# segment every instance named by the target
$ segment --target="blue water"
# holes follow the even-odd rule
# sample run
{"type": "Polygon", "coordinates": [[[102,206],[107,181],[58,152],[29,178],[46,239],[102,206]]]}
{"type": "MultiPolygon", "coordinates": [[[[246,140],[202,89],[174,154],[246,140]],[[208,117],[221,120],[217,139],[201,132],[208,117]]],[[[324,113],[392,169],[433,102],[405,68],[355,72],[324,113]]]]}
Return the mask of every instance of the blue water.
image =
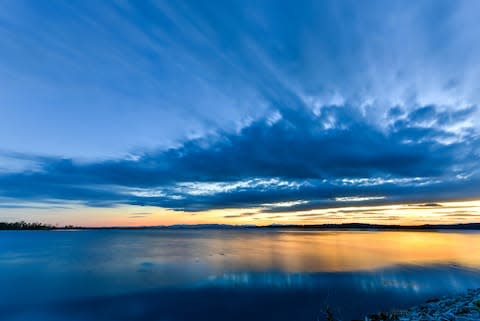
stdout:
{"type": "Polygon", "coordinates": [[[27,320],[244,320],[324,320],[326,306],[330,307],[338,317],[348,320],[379,311],[405,308],[436,296],[462,292],[469,288],[480,287],[480,234],[472,232],[402,232],[260,230],[94,230],[72,231],[0,231],[0,321],[27,320]]]}

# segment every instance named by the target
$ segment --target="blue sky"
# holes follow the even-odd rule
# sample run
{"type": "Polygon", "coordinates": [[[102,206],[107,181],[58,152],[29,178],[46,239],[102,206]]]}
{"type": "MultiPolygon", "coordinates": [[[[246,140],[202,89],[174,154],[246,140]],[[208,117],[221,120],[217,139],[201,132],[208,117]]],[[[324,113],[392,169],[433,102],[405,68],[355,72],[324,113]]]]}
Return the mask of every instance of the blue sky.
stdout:
{"type": "Polygon", "coordinates": [[[262,212],[288,213],[344,206],[445,202],[479,198],[480,116],[480,22],[476,14],[480,9],[478,1],[175,1],[107,2],[89,1],[1,1],[0,18],[0,214],[11,219],[12,209],[21,209],[19,217],[27,217],[34,208],[81,207],[76,215],[86,208],[109,209],[144,206],[185,213],[200,213],[211,210],[261,208],[262,212]]]}

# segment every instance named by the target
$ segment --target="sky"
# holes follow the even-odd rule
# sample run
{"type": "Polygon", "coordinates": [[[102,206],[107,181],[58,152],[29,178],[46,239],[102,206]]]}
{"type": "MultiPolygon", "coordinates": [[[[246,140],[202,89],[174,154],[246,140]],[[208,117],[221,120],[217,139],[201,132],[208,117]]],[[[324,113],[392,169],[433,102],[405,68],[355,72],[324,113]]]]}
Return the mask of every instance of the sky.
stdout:
{"type": "Polygon", "coordinates": [[[0,7],[0,221],[34,221],[91,226],[116,225],[157,225],[207,223],[254,224],[302,224],[360,222],[392,224],[453,223],[480,222],[480,26],[478,1],[234,1],[65,1],[3,0],[0,7]]]}

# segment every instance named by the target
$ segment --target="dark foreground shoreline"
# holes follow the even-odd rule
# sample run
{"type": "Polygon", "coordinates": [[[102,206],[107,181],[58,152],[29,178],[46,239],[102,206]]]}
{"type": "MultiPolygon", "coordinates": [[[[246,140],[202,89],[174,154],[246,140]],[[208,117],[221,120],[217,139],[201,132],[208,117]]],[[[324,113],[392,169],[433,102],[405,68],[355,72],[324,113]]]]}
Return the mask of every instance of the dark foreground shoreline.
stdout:
{"type": "Polygon", "coordinates": [[[478,289],[471,289],[466,293],[458,295],[431,299],[424,304],[410,308],[406,311],[384,312],[371,315],[361,320],[368,321],[415,321],[426,320],[431,321],[435,320],[462,321],[476,321],[480,320],[480,288],[478,289]]]}

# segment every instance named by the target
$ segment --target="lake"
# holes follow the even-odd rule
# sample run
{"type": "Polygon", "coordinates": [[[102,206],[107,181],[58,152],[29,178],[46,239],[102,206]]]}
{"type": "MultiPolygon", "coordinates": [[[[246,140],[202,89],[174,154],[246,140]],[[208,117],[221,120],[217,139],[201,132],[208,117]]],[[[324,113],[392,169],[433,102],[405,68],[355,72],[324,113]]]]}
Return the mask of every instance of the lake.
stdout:
{"type": "Polygon", "coordinates": [[[0,320],[7,321],[71,320],[75,321],[98,320],[210,320],[324,320],[327,307],[345,321],[382,310],[400,309],[421,303],[432,297],[462,292],[469,288],[480,287],[480,233],[463,231],[424,232],[420,231],[323,231],[288,229],[147,229],[143,230],[0,231],[0,320]]]}

